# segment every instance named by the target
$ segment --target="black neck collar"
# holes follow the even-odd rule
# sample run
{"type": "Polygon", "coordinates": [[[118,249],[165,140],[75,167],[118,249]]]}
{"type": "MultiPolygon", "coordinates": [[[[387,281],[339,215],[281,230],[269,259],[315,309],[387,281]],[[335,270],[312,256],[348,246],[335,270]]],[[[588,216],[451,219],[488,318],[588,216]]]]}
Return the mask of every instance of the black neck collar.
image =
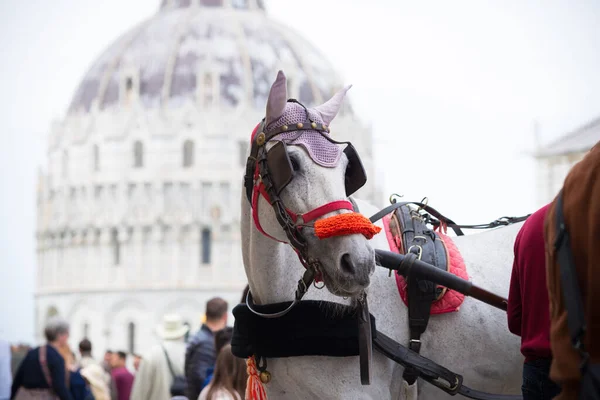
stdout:
{"type": "MultiPolygon", "coordinates": [[[[301,356],[332,356],[336,357],[355,356],[359,355],[358,338],[358,315],[355,308],[330,302],[306,300],[300,302],[287,314],[281,317],[272,319],[263,318],[252,313],[245,304],[239,304],[233,310],[235,321],[232,342],[232,351],[235,356],[242,358],[247,358],[253,355],[270,358],[301,356]]],[[[257,310],[264,313],[272,313],[284,309],[289,306],[290,302],[256,306],[257,310]]],[[[370,315],[373,332],[376,331],[375,318],[370,315]]]]}

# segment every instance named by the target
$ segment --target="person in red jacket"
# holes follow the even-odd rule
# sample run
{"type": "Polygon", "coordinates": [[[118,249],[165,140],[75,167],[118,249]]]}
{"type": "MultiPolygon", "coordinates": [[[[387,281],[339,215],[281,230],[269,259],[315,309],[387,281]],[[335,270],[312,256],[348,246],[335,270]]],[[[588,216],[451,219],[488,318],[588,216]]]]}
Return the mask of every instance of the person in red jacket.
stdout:
{"type": "Polygon", "coordinates": [[[546,282],[544,228],[544,220],[550,205],[546,205],[531,215],[524,223],[515,240],[514,249],[514,260],[509,293],[507,314],[509,331],[521,337],[521,352],[525,358],[523,369],[523,377],[522,392],[524,400],[534,399],[539,400],[551,399],[560,393],[560,387],[549,378],[549,374],[552,357],[550,346],[550,325],[549,302],[546,282]]]}
{"type": "Polygon", "coordinates": [[[121,351],[119,351],[113,354],[111,362],[111,376],[117,391],[117,399],[112,400],[129,400],[132,388],[133,387],[134,375],[125,367],[127,354],[121,351]]]}

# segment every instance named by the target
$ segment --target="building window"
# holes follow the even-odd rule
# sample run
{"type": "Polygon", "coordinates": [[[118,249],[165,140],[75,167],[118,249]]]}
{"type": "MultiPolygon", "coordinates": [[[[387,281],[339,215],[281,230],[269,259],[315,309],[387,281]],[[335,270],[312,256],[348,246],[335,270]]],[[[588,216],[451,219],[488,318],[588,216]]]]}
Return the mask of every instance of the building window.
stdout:
{"type": "Polygon", "coordinates": [[[183,167],[191,167],[194,163],[194,145],[193,141],[189,140],[184,141],[183,150],[183,167]]]}
{"type": "Polygon", "coordinates": [[[134,166],[135,168],[139,168],[143,167],[143,162],[144,154],[143,143],[140,141],[135,141],[134,144],[134,166]]]}
{"type": "Polygon", "coordinates": [[[88,324],[87,322],[83,324],[83,338],[89,338],[89,322],[88,324]]]}
{"type": "Polygon", "coordinates": [[[208,265],[211,261],[211,231],[208,227],[202,230],[201,237],[201,261],[203,265],[208,265]]]}
{"type": "Polygon", "coordinates": [[[111,242],[113,249],[113,263],[115,266],[120,264],[120,245],[118,237],[118,231],[116,228],[112,228],[111,233],[111,242]]]}
{"type": "Polygon", "coordinates": [[[248,149],[248,145],[247,141],[243,140],[238,142],[238,150],[239,164],[242,168],[246,166],[247,158],[248,154],[247,153],[248,149]]]}
{"type": "Polygon", "coordinates": [[[126,91],[129,92],[133,89],[133,79],[131,77],[127,77],[126,79],[125,88],[126,86],[126,91]]]}
{"type": "Polygon", "coordinates": [[[135,325],[133,322],[129,322],[128,327],[128,351],[131,355],[135,353],[135,325]]]}
{"type": "Polygon", "coordinates": [[[215,95],[214,91],[214,87],[213,74],[208,72],[204,74],[203,81],[203,97],[205,106],[210,106],[213,104],[215,95]]]}
{"type": "Polygon", "coordinates": [[[99,147],[96,143],[93,147],[93,170],[94,172],[98,172],[100,169],[100,158],[99,147]]]}
{"type": "Polygon", "coordinates": [[[63,178],[66,178],[68,175],[68,154],[67,150],[64,150],[62,154],[62,166],[61,164],[62,170],[62,174],[63,178]]]}

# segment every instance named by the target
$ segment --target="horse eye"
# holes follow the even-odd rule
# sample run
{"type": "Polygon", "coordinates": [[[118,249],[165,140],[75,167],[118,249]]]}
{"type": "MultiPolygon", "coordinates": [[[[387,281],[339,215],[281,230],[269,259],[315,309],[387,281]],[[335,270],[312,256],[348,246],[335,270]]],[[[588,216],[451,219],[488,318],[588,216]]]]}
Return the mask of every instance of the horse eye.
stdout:
{"type": "Polygon", "coordinates": [[[290,162],[292,166],[293,171],[295,172],[299,171],[300,167],[298,160],[294,157],[290,157],[290,162]]]}

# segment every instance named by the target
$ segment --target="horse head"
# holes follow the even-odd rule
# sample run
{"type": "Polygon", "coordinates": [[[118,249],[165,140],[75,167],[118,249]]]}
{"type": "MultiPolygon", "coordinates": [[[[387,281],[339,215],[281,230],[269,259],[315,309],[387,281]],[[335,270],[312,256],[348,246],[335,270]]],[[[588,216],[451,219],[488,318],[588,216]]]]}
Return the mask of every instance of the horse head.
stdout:
{"type": "MultiPolygon", "coordinates": [[[[350,230],[342,234],[324,235],[319,234],[317,224],[328,219],[329,229],[335,231],[339,224],[353,225],[351,217],[359,217],[348,197],[366,182],[365,172],[355,151],[349,142],[337,142],[330,137],[330,125],[339,111],[349,86],[341,90],[325,103],[313,108],[307,108],[295,100],[287,98],[286,77],[280,70],[270,90],[264,119],[255,129],[252,136],[252,150],[247,169],[245,182],[248,199],[252,205],[254,226],[264,235],[274,240],[290,244],[296,251],[305,267],[315,269],[315,277],[322,280],[329,291],[335,295],[353,298],[368,287],[375,265],[375,254],[367,239],[367,235],[350,230]],[[330,217],[339,217],[332,221],[330,217]]],[[[287,268],[283,265],[277,268],[287,268]]]]}

